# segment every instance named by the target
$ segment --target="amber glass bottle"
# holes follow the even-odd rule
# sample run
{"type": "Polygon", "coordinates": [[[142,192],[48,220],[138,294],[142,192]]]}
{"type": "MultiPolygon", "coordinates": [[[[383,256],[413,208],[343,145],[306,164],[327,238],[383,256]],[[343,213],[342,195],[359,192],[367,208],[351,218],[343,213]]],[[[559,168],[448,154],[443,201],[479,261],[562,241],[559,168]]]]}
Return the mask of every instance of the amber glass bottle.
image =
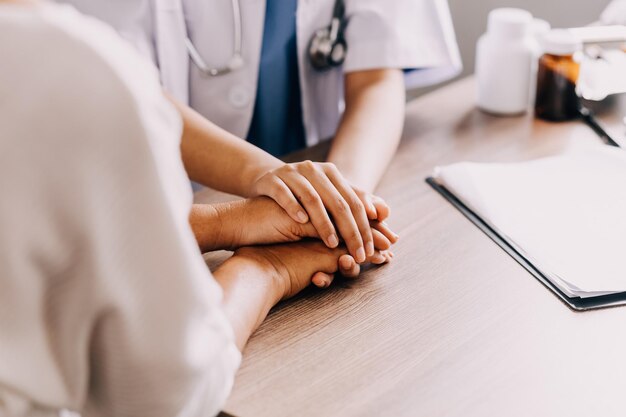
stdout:
{"type": "Polygon", "coordinates": [[[539,118],[552,121],[565,121],[578,117],[580,101],[576,91],[576,84],[579,76],[580,66],[578,59],[582,46],[578,40],[565,30],[553,30],[545,35],[542,42],[543,54],[539,60],[535,109],[535,115],[539,118]]]}

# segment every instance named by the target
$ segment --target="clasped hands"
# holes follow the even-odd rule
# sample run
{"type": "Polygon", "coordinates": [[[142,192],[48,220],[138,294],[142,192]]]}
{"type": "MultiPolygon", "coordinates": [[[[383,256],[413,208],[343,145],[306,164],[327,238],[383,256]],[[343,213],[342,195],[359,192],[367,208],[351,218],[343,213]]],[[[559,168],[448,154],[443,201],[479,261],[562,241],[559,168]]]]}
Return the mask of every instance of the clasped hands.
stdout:
{"type": "Polygon", "coordinates": [[[361,233],[365,229],[357,225],[352,208],[347,206],[341,209],[340,213],[332,215],[331,232],[326,222],[319,222],[326,238],[322,238],[319,231],[310,219],[320,217],[320,213],[308,214],[306,222],[298,221],[275,201],[267,197],[258,197],[227,203],[212,205],[194,205],[190,217],[190,223],[202,252],[225,249],[235,251],[234,256],[226,262],[244,267],[252,266],[263,273],[258,275],[269,276],[276,296],[274,302],[291,297],[312,283],[321,289],[330,286],[337,271],[346,277],[358,277],[361,265],[365,263],[382,264],[390,261],[394,254],[389,250],[399,237],[383,222],[390,212],[387,206],[381,199],[363,194],[368,201],[375,201],[368,214],[360,200],[357,208],[364,211],[356,214],[367,221],[367,233],[361,233]],[[340,230],[337,242],[327,239],[328,235],[334,234],[336,229],[340,230]]]}

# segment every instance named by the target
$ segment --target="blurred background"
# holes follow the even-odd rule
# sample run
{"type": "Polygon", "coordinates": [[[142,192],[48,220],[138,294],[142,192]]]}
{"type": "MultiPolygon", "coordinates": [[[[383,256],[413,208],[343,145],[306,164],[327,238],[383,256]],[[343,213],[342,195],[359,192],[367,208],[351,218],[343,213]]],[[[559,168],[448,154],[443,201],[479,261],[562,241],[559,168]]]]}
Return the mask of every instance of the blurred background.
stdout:
{"type": "MultiPolygon", "coordinates": [[[[555,28],[581,26],[589,24],[596,20],[604,9],[610,2],[610,0],[448,0],[450,7],[464,66],[463,76],[472,74],[474,70],[475,49],[478,38],[486,31],[487,17],[490,10],[500,7],[518,7],[529,11],[536,17],[546,20],[555,28]]],[[[422,89],[408,93],[410,97],[416,97],[432,89],[422,89]]]]}

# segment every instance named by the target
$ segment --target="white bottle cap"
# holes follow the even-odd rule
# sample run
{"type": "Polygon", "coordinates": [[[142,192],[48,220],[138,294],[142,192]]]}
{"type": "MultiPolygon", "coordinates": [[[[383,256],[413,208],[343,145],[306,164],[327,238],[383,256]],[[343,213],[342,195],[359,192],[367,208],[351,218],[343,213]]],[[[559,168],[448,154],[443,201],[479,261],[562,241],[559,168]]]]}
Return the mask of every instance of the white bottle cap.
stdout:
{"type": "Polygon", "coordinates": [[[531,13],[522,9],[512,8],[499,8],[491,11],[488,18],[488,32],[500,37],[511,38],[520,38],[526,36],[529,32],[531,28],[533,19],[531,13]]]}
{"type": "Polygon", "coordinates": [[[541,38],[552,29],[550,23],[545,20],[537,18],[534,18],[532,24],[532,29],[533,35],[534,35],[539,39],[541,38]]]}
{"type": "Polygon", "coordinates": [[[582,48],[582,44],[579,39],[566,29],[555,29],[545,34],[542,38],[541,43],[544,53],[563,56],[568,55],[572,55],[581,50],[582,48]]]}

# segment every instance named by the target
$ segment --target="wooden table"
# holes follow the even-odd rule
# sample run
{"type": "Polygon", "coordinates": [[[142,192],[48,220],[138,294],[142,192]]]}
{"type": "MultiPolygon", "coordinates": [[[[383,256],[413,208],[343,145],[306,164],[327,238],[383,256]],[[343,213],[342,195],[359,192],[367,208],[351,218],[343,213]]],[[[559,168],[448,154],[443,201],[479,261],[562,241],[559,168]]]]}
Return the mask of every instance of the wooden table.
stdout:
{"type": "MultiPolygon", "coordinates": [[[[391,226],[401,234],[393,264],[365,272],[358,281],[342,282],[327,291],[315,291],[277,307],[249,342],[226,412],[240,416],[626,416],[626,307],[581,313],[573,312],[424,182],[435,166],[464,160],[485,161],[518,161],[557,153],[568,147],[595,143],[599,140],[591,130],[580,122],[553,124],[533,120],[531,116],[496,118],[474,110],[473,80],[466,79],[409,103],[404,140],[377,192],[392,205],[391,226]]],[[[213,201],[219,198],[213,193],[200,193],[198,201],[213,201]]],[[[325,150],[319,148],[299,156],[318,158],[325,150]]],[[[625,130],[615,123],[612,131],[625,130]]]]}

